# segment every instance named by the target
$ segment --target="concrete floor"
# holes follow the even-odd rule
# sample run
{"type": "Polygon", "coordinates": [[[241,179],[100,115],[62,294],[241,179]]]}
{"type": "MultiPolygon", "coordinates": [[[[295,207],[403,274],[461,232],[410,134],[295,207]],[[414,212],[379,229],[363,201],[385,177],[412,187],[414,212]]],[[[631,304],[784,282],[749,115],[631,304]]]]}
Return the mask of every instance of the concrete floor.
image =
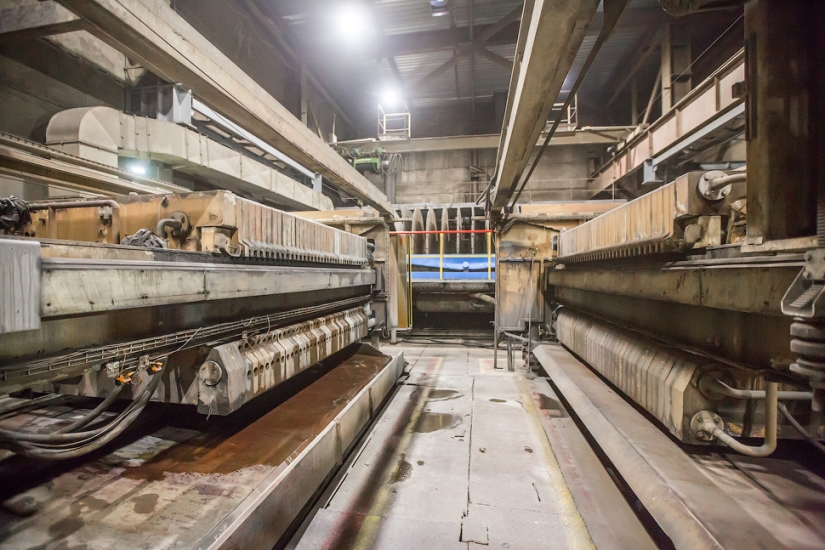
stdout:
{"type": "MultiPolygon", "coordinates": [[[[323,500],[297,545],[298,549],[377,548],[471,549],[476,548],[652,548],[653,544],[545,380],[527,380],[523,373],[494,369],[491,349],[434,345],[383,346],[385,353],[403,349],[410,373],[405,385],[400,387],[338,483],[323,500]]],[[[505,363],[504,353],[499,353],[500,366],[505,363]]]]}

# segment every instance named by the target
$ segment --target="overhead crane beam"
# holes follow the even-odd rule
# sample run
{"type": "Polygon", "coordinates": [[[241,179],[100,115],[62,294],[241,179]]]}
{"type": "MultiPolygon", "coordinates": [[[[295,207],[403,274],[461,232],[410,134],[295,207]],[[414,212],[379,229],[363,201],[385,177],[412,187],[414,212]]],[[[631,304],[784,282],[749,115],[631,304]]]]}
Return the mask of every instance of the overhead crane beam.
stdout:
{"type": "Polygon", "coordinates": [[[496,174],[497,183],[491,194],[492,209],[497,213],[507,204],[514,193],[542,131],[551,110],[598,6],[599,0],[583,0],[563,2],[552,2],[544,0],[536,0],[525,4],[515,59],[521,61],[515,64],[512,75],[505,120],[499,147],[496,174]]]}
{"type": "Polygon", "coordinates": [[[268,93],[173,10],[161,2],[144,3],[139,0],[59,0],[63,5],[88,22],[92,33],[158,75],[191,89],[206,104],[308,168],[319,173],[337,188],[388,215],[393,213],[392,207],[385,195],[381,192],[268,93]]]}

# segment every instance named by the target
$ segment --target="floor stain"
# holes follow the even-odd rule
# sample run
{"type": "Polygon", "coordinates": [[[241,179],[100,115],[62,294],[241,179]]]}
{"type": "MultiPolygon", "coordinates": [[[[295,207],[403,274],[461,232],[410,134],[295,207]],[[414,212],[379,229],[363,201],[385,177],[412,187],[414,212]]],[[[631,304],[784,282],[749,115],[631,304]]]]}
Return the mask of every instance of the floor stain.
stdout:
{"type": "Polygon", "coordinates": [[[459,425],[462,420],[459,415],[447,413],[441,413],[423,412],[420,416],[415,426],[414,431],[418,433],[429,433],[444,429],[453,428],[459,425]]]}
{"type": "Polygon", "coordinates": [[[463,396],[458,391],[452,390],[439,389],[435,389],[430,391],[429,396],[429,400],[446,400],[453,399],[463,396]]]}
{"type": "Polygon", "coordinates": [[[405,460],[405,454],[402,453],[398,462],[398,464],[390,479],[390,483],[402,482],[409,478],[412,472],[412,465],[405,460]]]}
{"type": "Polygon", "coordinates": [[[554,399],[544,394],[539,394],[540,404],[540,409],[548,411],[550,416],[560,418],[566,417],[568,416],[563,409],[560,403],[554,399]]]}
{"type": "Polygon", "coordinates": [[[422,466],[426,463],[424,461],[420,460],[418,462],[417,460],[417,464],[420,466],[422,466]]]}
{"type": "Polygon", "coordinates": [[[533,453],[533,451],[530,447],[526,447],[526,445],[524,448],[525,452],[532,453],[533,453]]]}
{"type": "Polygon", "coordinates": [[[159,494],[145,494],[136,497],[131,500],[134,502],[134,512],[140,514],[149,514],[154,511],[159,498],[159,494]]]}
{"type": "Polygon", "coordinates": [[[492,398],[488,400],[491,402],[498,403],[505,403],[506,401],[507,400],[496,398],[492,398]]]}
{"type": "Polygon", "coordinates": [[[60,540],[68,537],[81,529],[85,525],[84,521],[76,517],[68,517],[53,524],[49,527],[48,532],[50,536],[54,537],[55,540],[60,540]]]}

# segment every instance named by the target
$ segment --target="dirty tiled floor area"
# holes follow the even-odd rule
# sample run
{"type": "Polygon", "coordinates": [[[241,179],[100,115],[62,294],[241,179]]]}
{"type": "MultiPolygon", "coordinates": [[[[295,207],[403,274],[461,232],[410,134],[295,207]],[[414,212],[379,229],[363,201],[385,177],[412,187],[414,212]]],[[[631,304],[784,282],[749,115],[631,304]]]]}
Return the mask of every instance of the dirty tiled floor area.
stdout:
{"type": "MultiPolygon", "coordinates": [[[[489,548],[593,548],[593,543],[544,432],[523,374],[493,368],[492,350],[474,347],[431,345],[384,346],[383,351],[404,350],[410,374],[368,436],[368,440],[327,502],[323,503],[298,545],[299,549],[387,548],[466,549],[489,548]]],[[[499,354],[500,367],[504,365],[504,352],[499,354]]]]}

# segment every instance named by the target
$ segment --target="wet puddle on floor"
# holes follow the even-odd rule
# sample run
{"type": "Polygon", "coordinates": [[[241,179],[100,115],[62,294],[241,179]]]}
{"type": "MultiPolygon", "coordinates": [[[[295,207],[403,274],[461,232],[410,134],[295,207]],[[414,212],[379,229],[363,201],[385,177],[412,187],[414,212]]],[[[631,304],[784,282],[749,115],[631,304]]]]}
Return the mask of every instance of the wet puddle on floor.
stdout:
{"type": "Polygon", "coordinates": [[[563,418],[568,416],[563,409],[560,403],[556,400],[544,394],[539,394],[540,404],[539,402],[540,409],[547,411],[549,416],[557,418],[563,418]]]}
{"type": "Polygon", "coordinates": [[[444,429],[454,428],[461,423],[461,418],[458,414],[442,413],[422,412],[413,430],[418,433],[429,433],[444,429]]]}
{"type": "Polygon", "coordinates": [[[455,399],[464,395],[455,390],[438,389],[434,389],[429,392],[428,399],[429,401],[442,400],[446,400],[455,399]]]}

